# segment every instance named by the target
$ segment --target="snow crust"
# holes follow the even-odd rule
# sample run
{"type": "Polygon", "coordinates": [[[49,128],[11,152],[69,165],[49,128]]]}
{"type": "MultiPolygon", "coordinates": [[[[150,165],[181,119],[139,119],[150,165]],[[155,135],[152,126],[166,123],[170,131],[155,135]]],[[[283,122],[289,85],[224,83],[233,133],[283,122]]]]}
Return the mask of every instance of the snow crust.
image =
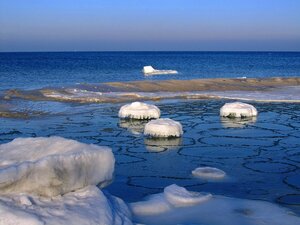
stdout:
{"type": "Polygon", "coordinates": [[[199,167],[192,171],[192,174],[197,177],[204,178],[209,178],[220,179],[225,177],[226,175],[227,174],[223,171],[217,168],[211,167],[199,167]]]}
{"type": "Polygon", "coordinates": [[[176,203],[179,198],[181,203],[181,200],[188,199],[194,195],[197,200],[197,194],[189,192],[185,188],[181,188],[175,185],[170,186],[165,188],[164,193],[157,194],[149,196],[145,201],[131,203],[130,207],[133,213],[135,223],[162,225],[177,224],[198,224],[221,225],[256,225],[261,224],[284,225],[289,225],[300,224],[300,218],[295,215],[290,211],[274,204],[262,201],[241,199],[207,194],[205,201],[193,202],[194,204],[172,204],[166,196],[166,193],[171,193],[171,197],[178,196],[174,198],[176,203]]]}
{"type": "Polygon", "coordinates": [[[143,69],[143,73],[146,75],[153,75],[168,74],[176,74],[179,72],[175,70],[159,70],[155,69],[151,66],[144,66],[143,69]]]}
{"type": "Polygon", "coordinates": [[[120,199],[103,192],[95,186],[89,186],[82,189],[64,195],[51,198],[40,197],[35,195],[13,194],[4,196],[0,196],[0,225],[35,225],[46,224],[57,225],[64,224],[97,225],[131,225],[131,214],[126,204],[120,199]]]}
{"type": "Polygon", "coordinates": [[[122,118],[141,119],[148,119],[159,118],[160,116],[160,112],[159,108],[154,105],[144,103],[140,102],[133,102],[133,103],[122,106],[119,111],[119,117],[122,118]]]}
{"type": "Polygon", "coordinates": [[[257,111],[255,107],[249,104],[244,103],[240,102],[235,102],[231,103],[226,103],[220,110],[220,115],[224,117],[242,118],[243,117],[253,117],[257,116],[257,111]]]}
{"type": "Polygon", "coordinates": [[[0,145],[0,190],[1,194],[6,193],[32,193],[45,196],[54,196],[64,194],[84,187],[90,185],[98,185],[105,186],[112,178],[114,167],[114,157],[110,148],[80,143],[74,140],[71,140],[60,137],[40,137],[38,138],[17,138],[8,143],[0,145]]]}
{"type": "Polygon", "coordinates": [[[182,125],[178,122],[168,118],[163,118],[165,119],[159,119],[153,120],[149,122],[145,125],[144,134],[152,137],[179,137],[183,134],[182,125]]]}

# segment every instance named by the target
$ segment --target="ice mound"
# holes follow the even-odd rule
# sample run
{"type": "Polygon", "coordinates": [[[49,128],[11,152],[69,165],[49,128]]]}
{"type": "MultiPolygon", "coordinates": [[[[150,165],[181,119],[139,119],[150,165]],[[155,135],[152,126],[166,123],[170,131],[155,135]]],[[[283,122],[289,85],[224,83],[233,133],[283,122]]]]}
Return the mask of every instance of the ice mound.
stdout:
{"type": "Polygon", "coordinates": [[[226,103],[220,110],[220,115],[224,117],[240,118],[247,117],[252,117],[257,116],[257,111],[255,107],[249,104],[244,103],[240,102],[235,102],[231,103],[226,103]]]}
{"type": "MultiPolygon", "coordinates": [[[[147,200],[139,202],[131,203],[130,207],[133,213],[134,222],[145,224],[165,225],[178,224],[198,224],[221,225],[256,225],[261,224],[284,225],[291,225],[300,224],[300,218],[296,216],[290,211],[271,203],[255,200],[247,200],[207,194],[202,197],[201,193],[199,198],[204,197],[204,201],[199,200],[199,203],[183,205],[172,205],[166,197],[166,192],[176,196],[175,200],[189,198],[190,192],[175,185],[170,186],[165,188],[164,193],[156,194],[148,197],[147,200]]],[[[195,194],[191,194],[192,196],[197,195],[195,194]]]]}
{"type": "Polygon", "coordinates": [[[205,201],[209,200],[212,196],[211,194],[207,193],[192,192],[188,191],[184,188],[176,185],[177,184],[174,184],[169,186],[164,189],[164,196],[166,200],[174,206],[177,207],[189,206],[198,204],[205,201]]]}
{"type": "Polygon", "coordinates": [[[197,177],[204,178],[212,178],[217,179],[224,178],[226,174],[225,172],[219,169],[212,167],[199,167],[192,171],[192,174],[197,177]]]}
{"type": "Polygon", "coordinates": [[[182,126],[180,123],[168,118],[164,118],[166,119],[159,119],[153,120],[149,122],[145,125],[144,134],[152,137],[180,137],[183,133],[182,126]]]}
{"type": "Polygon", "coordinates": [[[54,196],[64,194],[84,187],[90,185],[95,185],[99,184],[103,186],[112,179],[114,168],[114,157],[110,148],[80,143],[76,141],[67,139],[60,137],[41,137],[37,138],[18,138],[8,143],[0,145],[0,193],[33,193],[46,196],[54,196]]]}
{"type": "Polygon", "coordinates": [[[157,70],[155,69],[151,66],[145,66],[144,65],[143,70],[144,75],[153,75],[168,74],[176,74],[179,73],[175,70],[157,70]]]}
{"type": "Polygon", "coordinates": [[[160,116],[160,112],[159,108],[154,105],[144,103],[140,102],[133,102],[133,103],[122,106],[119,111],[119,117],[122,118],[141,119],[146,119],[159,118],[160,116]]]}
{"type": "Polygon", "coordinates": [[[51,198],[40,197],[35,195],[13,194],[2,196],[0,196],[0,225],[15,225],[19,224],[26,225],[36,225],[49,224],[53,225],[66,224],[95,225],[131,225],[131,214],[126,204],[120,199],[103,192],[95,186],[89,186],[87,187],[64,195],[51,198]]]}

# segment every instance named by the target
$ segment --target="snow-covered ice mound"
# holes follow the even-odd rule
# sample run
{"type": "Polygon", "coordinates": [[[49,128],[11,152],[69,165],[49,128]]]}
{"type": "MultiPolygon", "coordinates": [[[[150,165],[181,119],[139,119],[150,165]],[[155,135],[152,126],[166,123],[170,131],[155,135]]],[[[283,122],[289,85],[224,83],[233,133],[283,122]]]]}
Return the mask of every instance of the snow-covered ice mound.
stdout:
{"type": "Polygon", "coordinates": [[[219,169],[212,167],[199,167],[192,171],[192,174],[197,177],[204,178],[210,178],[217,179],[224,178],[226,174],[225,172],[219,169]]]}
{"type": "Polygon", "coordinates": [[[183,134],[182,125],[178,122],[168,118],[164,118],[166,119],[161,119],[153,120],[149,122],[145,125],[144,134],[152,137],[179,137],[183,134]]]}
{"type": "Polygon", "coordinates": [[[46,224],[57,225],[64,224],[97,225],[131,225],[131,214],[126,204],[122,200],[107,193],[104,193],[95,186],[89,186],[82,189],[60,196],[50,198],[40,197],[35,195],[13,194],[5,195],[0,196],[0,225],[38,225],[46,224]]]}
{"type": "Polygon", "coordinates": [[[221,107],[220,112],[220,116],[227,117],[237,118],[248,117],[252,117],[257,116],[257,111],[255,107],[249,104],[244,103],[240,102],[235,102],[231,103],[227,103],[223,106],[221,107]]]}
{"type": "Polygon", "coordinates": [[[159,70],[155,69],[151,66],[145,66],[144,65],[143,70],[144,75],[154,75],[169,74],[176,74],[179,72],[175,70],[159,70]]]}
{"type": "Polygon", "coordinates": [[[197,199],[197,194],[189,192],[185,189],[172,184],[171,186],[165,188],[164,193],[157,194],[149,196],[146,201],[131,203],[130,207],[133,213],[134,221],[135,223],[162,225],[181,224],[198,224],[221,225],[256,225],[261,224],[284,225],[291,225],[300,224],[300,218],[296,216],[290,211],[274,204],[262,201],[239,199],[207,194],[205,195],[199,194],[200,198],[198,204],[196,201],[192,204],[172,204],[166,196],[166,192],[172,194],[171,196],[175,198],[175,203],[180,202],[184,202],[183,199],[187,199],[195,197],[197,199]],[[172,190],[169,192],[168,189],[172,190]]]}
{"type": "Polygon", "coordinates": [[[29,193],[33,193],[46,196],[55,196],[79,189],[89,185],[95,185],[99,184],[103,186],[112,179],[114,168],[114,157],[110,148],[97,146],[98,145],[80,143],[76,141],[58,137],[41,137],[37,138],[18,138],[8,143],[0,145],[0,193],[18,193],[22,192],[29,193]]]}
{"type": "Polygon", "coordinates": [[[179,207],[195,205],[208,200],[212,197],[212,195],[208,193],[191,192],[186,190],[185,188],[178,186],[175,184],[168,186],[164,189],[164,196],[167,201],[175,207],[179,207]]]}
{"type": "Polygon", "coordinates": [[[144,103],[140,102],[133,102],[133,103],[122,106],[119,111],[119,117],[121,118],[140,119],[148,119],[159,118],[160,116],[160,112],[159,108],[154,105],[144,103]]]}

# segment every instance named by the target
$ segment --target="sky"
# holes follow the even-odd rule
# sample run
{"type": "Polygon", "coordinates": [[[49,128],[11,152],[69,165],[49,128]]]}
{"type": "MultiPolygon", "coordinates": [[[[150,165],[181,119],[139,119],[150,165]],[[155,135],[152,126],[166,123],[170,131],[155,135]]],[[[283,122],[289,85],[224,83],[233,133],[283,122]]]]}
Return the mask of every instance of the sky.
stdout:
{"type": "Polygon", "coordinates": [[[300,0],[0,0],[0,52],[26,51],[300,51],[300,0]]]}

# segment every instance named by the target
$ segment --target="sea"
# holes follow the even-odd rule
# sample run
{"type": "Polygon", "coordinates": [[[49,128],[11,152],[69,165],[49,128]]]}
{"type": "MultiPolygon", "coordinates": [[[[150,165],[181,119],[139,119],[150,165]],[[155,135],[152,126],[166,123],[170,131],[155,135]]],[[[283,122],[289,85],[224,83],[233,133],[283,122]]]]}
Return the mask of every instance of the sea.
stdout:
{"type": "Polygon", "coordinates": [[[216,78],[228,78],[245,77],[252,78],[275,77],[289,77],[300,76],[300,52],[43,52],[39,53],[0,53],[0,79],[1,81],[0,90],[15,89],[32,89],[50,86],[63,86],[72,85],[78,83],[97,83],[119,81],[117,82],[143,80],[187,79],[216,78]],[[157,69],[168,69],[177,70],[178,74],[159,76],[144,76],[142,72],[142,67],[150,65],[157,69]]]}
{"type": "MultiPolygon", "coordinates": [[[[151,194],[161,193],[166,186],[176,184],[191,191],[208,192],[214,195],[243,199],[267,201],[285,208],[299,217],[300,211],[300,104],[296,102],[261,102],[253,100],[247,102],[258,108],[258,116],[250,119],[237,119],[219,118],[220,109],[225,103],[232,102],[232,99],[171,99],[146,101],[159,107],[161,111],[161,117],[174,119],[182,124],[184,133],[181,138],[165,139],[151,139],[143,135],[144,126],[149,121],[121,120],[118,116],[118,111],[126,102],[109,103],[85,102],[71,102],[21,98],[4,99],[5,92],[12,89],[33,90],[49,87],[67,87],[79,84],[94,84],[106,82],[115,82],[176,79],[183,80],[210,78],[237,78],[241,77],[254,78],[289,77],[300,77],[300,52],[54,52],[42,53],[0,53],[0,113],[1,107],[25,113],[19,116],[0,115],[0,144],[7,143],[18,137],[39,137],[60,136],[86,143],[107,146],[111,148],[116,159],[114,179],[104,190],[122,199],[127,203],[141,201],[151,194]],[[192,172],[196,167],[216,167],[226,172],[226,178],[216,180],[193,177],[192,172]],[[142,69],[146,64],[158,69],[168,69],[177,70],[179,74],[151,76],[143,76],[142,69]]],[[[179,224],[196,224],[188,218],[179,224]]],[[[133,216],[133,221],[137,223],[143,222],[133,216]]]]}

